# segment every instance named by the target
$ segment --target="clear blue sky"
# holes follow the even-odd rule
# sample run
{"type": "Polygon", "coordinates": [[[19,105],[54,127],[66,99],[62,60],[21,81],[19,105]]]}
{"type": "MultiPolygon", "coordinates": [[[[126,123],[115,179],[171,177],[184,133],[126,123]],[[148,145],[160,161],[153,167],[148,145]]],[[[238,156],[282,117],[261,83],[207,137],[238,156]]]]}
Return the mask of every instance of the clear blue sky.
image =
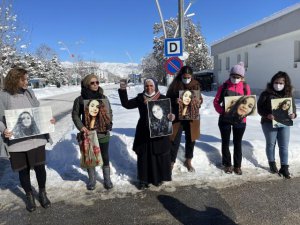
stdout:
{"type": "MultiPolygon", "coordinates": [[[[153,43],[153,24],[160,21],[160,19],[156,5],[155,0],[53,0],[49,1],[37,0],[15,0],[14,6],[16,14],[18,15],[18,22],[30,31],[26,38],[31,42],[29,50],[33,51],[40,45],[44,43],[52,48],[58,53],[61,60],[70,60],[68,52],[60,50],[61,46],[57,43],[60,41],[64,42],[72,54],[79,56],[84,60],[94,60],[104,62],[132,62],[141,63],[141,58],[152,51],[153,43]]],[[[197,14],[191,18],[196,23],[200,23],[203,35],[208,45],[235,31],[258,21],[289,6],[292,6],[300,1],[294,0],[198,0],[194,0],[192,5],[188,12],[197,14]]],[[[159,0],[164,19],[177,16],[178,10],[178,0],[159,0]]],[[[185,7],[190,1],[185,0],[185,7]]]]}

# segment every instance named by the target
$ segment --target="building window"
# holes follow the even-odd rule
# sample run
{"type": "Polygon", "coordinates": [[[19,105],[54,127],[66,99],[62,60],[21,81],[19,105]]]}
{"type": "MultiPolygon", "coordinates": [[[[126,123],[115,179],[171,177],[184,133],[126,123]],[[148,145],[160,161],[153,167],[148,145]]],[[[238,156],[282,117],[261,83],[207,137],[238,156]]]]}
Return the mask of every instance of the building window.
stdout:
{"type": "Polygon", "coordinates": [[[244,64],[245,68],[248,68],[248,52],[245,52],[244,57],[244,64]]]}
{"type": "Polygon", "coordinates": [[[222,61],[223,60],[219,59],[218,64],[218,70],[221,71],[222,71],[222,61]]]}
{"type": "Polygon", "coordinates": [[[226,57],[226,70],[229,70],[230,68],[230,57],[226,57]]]}
{"type": "Polygon", "coordinates": [[[300,62],[300,41],[295,41],[294,44],[294,62],[300,62]]]}
{"type": "Polygon", "coordinates": [[[237,57],[237,63],[241,62],[241,54],[238,54],[237,57]]]}

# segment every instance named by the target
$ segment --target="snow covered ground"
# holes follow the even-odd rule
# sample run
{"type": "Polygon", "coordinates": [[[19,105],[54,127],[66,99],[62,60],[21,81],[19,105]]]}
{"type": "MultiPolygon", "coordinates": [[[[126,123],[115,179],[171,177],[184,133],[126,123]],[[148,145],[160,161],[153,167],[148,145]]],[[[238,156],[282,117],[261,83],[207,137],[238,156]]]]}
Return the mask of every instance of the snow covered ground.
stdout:
{"type": "MultiPolygon", "coordinates": [[[[105,94],[109,97],[113,111],[113,127],[110,145],[111,176],[114,186],[113,190],[107,191],[102,186],[103,179],[101,168],[97,168],[98,173],[96,190],[92,192],[86,190],[87,174],[79,165],[80,152],[75,138],[77,131],[72,122],[70,114],[66,116],[56,123],[56,132],[52,135],[54,142],[53,146],[47,145],[47,189],[49,196],[53,202],[64,200],[76,204],[92,204],[95,198],[108,198],[121,197],[131,193],[141,192],[135,188],[136,176],[136,155],[132,150],[135,128],[139,116],[137,109],[127,110],[121,106],[117,91],[118,85],[110,84],[105,86],[105,94]]],[[[259,116],[248,117],[246,130],[243,141],[243,159],[242,163],[243,175],[225,174],[221,168],[221,143],[219,131],[217,124],[218,116],[213,107],[213,99],[216,92],[203,92],[204,102],[201,108],[201,136],[196,142],[193,161],[196,173],[189,173],[183,165],[184,157],[184,135],[182,139],[183,143],[179,151],[177,160],[173,172],[173,181],[164,183],[161,187],[150,187],[154,192],[163,189],[167,191],[175,191],[177,186],[193,184],[201,188],[210,186],[220,188],[241,184],[247,182],[283,179],[268,172],[268,164],[265,152],[265,140],[261,129],[259,116]]],[[[20,197],[22,189],[19,185],[18,174],[11,171],[9,161],[0,160],[0,195],[2,208],[12,208],[18,205],[24,207],[20,197]]],[[[290,170],[293,176],[300,176],[300,144],[299,131],[300,123],[298,117],[294,122],[291,132],[289,151],[289,158],[290,170]]],[[[74,99],[78,94],[81,88],[74,86],[58,88],[54,87],[34,90],[38,98],[41,99],[60,94],[74,92],[74,99]]],[[[129,98],[135,97],[144,88],[140,86],[131,86],[128,90],[129,98]]],[[[32,185],[37,188],[36,179],[32,170],[32,185]]],[[[159,87],[162,93],[166,93],[166,87],[159,87]]],[[[300,108],[300,100],[296,99],[297,107],[300,108]]],[[[276,159],[279,165],[279,157],[277,148],[276,159]]]]}

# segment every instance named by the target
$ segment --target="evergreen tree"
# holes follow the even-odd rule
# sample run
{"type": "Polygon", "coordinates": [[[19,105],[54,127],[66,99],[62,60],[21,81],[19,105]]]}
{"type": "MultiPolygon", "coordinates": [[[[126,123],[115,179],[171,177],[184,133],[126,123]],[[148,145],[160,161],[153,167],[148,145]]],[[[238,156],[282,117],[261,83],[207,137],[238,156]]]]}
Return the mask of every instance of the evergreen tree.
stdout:
{"type": "MultiPolygon", "coordinates": [[[[212,61],[210,56],[208,47],[205,42],[205,40],[200,31],[200,25],[195,25],[189,18],[185,18],[185,51],[188,52],[189,56],[185,63],[193,68],[194,71],[198,71],[212,68],[212,61]]],[[[166,74],[165,70],[164,65],[167,60],[164,55],[164,42],[165,38],[163,32],[162,23],[155,23],[153,29],[155,35],[159,34],[160,36],[154,37],[153,42],[153,52],[146,57],[145,58],[142,63],[142,68],[146,70],[142,73],[148,74],[150,70],[159,81],[163,81],[166,74]]],[[[169,38],[174,37],[178,24],[177,19],[171,18],[165,21],[165,26],[168,39],[169,38]]]]}

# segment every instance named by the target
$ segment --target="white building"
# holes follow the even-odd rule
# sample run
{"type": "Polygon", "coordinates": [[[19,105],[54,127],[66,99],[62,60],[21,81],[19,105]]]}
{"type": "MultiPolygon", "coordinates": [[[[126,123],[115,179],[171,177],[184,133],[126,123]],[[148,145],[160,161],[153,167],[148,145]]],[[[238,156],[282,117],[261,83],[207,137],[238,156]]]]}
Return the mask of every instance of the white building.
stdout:
{"type": "Polygon", "coordinates": [[[300,3],[287,8],[264,19],[254,24],[237,31],[225,38],[212,44],[211,49],[211,53],[214,59],[214,72],[217,84],[220,84],[228,78],[230,68],[234,65],[241,61],[245,62],[246,72],[246,80],[251,87],[252,92],[258,94],[265,89],[267,83],[276,72],[281,71],[287,72],[291,78],[295,91],[296,97],[300,98],[300,3]]]}

